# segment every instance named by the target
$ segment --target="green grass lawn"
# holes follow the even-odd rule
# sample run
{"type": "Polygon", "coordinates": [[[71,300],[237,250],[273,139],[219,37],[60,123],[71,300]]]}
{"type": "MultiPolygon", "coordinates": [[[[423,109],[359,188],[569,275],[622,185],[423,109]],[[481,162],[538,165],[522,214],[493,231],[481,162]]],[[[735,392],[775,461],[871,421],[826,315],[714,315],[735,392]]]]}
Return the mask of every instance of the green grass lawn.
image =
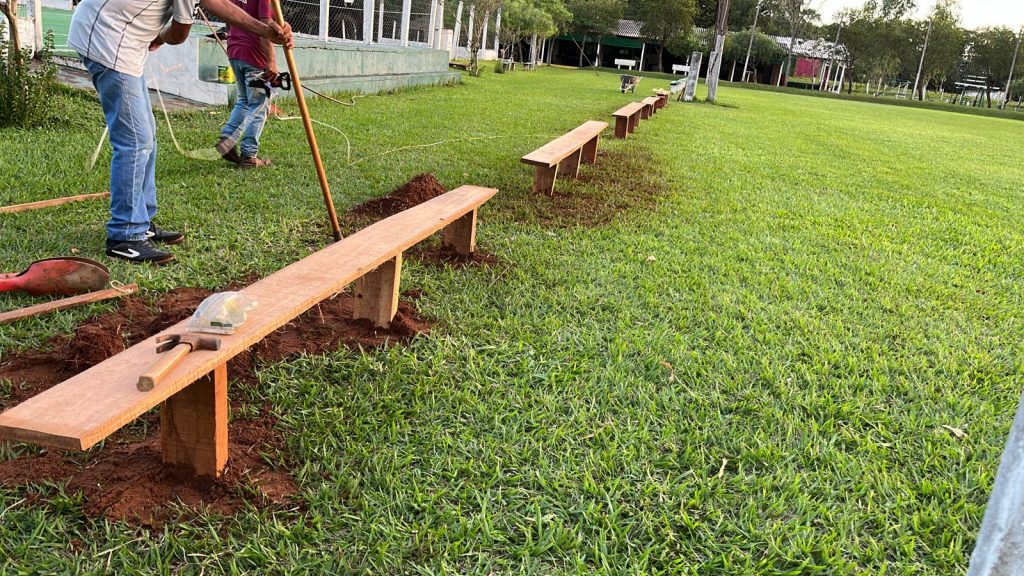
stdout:
{"type": "MultiPolygon", "coordinates": [[[[529,190],[533,173],[517,158],[587,119],[602,119],[634,96],[620,94],[616,74],[544,69],[466,80],[464,85],[359,99],[353,109],[314,99],[313,116],[347,133],[355,165],[347,165],[345,138],[327,129],[318,133],[339,212],[391,189],[419,172],[432,171],[450,188],[469,183],[498,187],[501,195],[480,211],[479,244],[504,262],[492,269],[448,269],[409,262],[402,286],[425,290],[419,306],[439,327],[406,347],[356,354],[345,351],[266,367],[259,392],[279,417],[309,511],[207,516],[152,532],[84,518],[75,496],[50,485],[0,491],[0,573],[741,574],[951,574],[964,572],[1021,388],[1022,196],[1023,167],[1014,153],[1024,142],[1017,121],[722,87],[719,105],[672,103],[626,142],[604,138],[602,149],[654,160],[613,186],[559,181],[561,192],[615,196],[646,187],[663,191],[656,205],[640,205],[599,228],[544,221],[529,190]],[[943,425],[962,428],[967,436],[958,440],[943,425]],[[441,140],[443,145],[391,150],[441,140]]],[[[300,122],[270,122],[263,149],[276,166],[254,174],[177,155],[161,122],[158,174],[162,222],[190,233],[173,266],[158,269],[109,263],[118,281],[139,283],[151,295],[183,284],[216,287],[252,272],[267,274],[324,245],[331,238],[300,122]]],[[[82,168],[103,131],[98,105],[82,100],[74,124],[47,131],[0,131],[0,204],[105,190],[107,151],[92,172],[82,168]]],[[[77,247],[82,256],[101,259],[105,204],[94,202],[0,217],[0,260],[9,271],[77,247]]],[[[0,327],[0,351],[34,346],[108,304],[0,327]]],[[[175,133],[188,150],[211,145],[226,110],[174,116],[175,133]]],[[[3,296],[0,311],[26,305],[28,298],[3,296]]]]}

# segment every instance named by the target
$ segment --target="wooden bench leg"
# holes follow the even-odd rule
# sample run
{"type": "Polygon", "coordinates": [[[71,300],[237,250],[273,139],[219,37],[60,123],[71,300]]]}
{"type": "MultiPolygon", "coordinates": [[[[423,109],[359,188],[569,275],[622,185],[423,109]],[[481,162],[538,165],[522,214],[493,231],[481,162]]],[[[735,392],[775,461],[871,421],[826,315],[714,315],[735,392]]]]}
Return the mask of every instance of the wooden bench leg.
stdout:
{"type": "Polygon", "coordinates": [[[475,236],[477,209],[475,209],[445,227],[442,233],[442,245],[451,248],[457,253],[463,256],[467,256],[471,254],[475,251],[475,236]]]}
{"type": "Polygon", "coordinates": [[[558,166],[548,167],[536,165],[534,184],[534,193],[545,193],[552,194],[554,191],[555,182],[558,170],[558,166]]]}
{"type": "Polygon", "coordinates": [[[595,164],[597,159],[597,153],[600,135],[598,135],[583,146],[582,160],[584,163],[591,164],[595,164]]]}
{"type": "Polygon", "coordinates": [[[634,133],[636,129],[637,125],[639,121],[640,112],[638,111],[629,117],[628,132],[630,133],[634,133]]]}
{"type": "Polygon", "coordinates": [[[625,139],[629,133],[628,126],[630,122],[629,118],[625,117],[616,117],[616,121],[615,134],[616,138],[625,139]]]}
{"type": "Polygon", "coordinates": [[[578,176],[582,153],[582,147],[571,154],[571,155],[562,160],[558,168],[558,172],[572,178],[577,178],[578,176]]]}
{"type": "Polygon", "coordinates": [[[397,312],[402,260],[402,256],[398,255],[362,277],[355,282],[354,318],[371,320],[376,327],[387,328],[397,312]]]}
{"type": "Polygon", "coordinates": [[[222,364],[211,373],[203,377],[164,401],[161,411],[161,432],[162,458],[165,463],[181,466],[192,470],[196,476],[218,477],[222,472],[228,457],[227,364],[222,364]]]}

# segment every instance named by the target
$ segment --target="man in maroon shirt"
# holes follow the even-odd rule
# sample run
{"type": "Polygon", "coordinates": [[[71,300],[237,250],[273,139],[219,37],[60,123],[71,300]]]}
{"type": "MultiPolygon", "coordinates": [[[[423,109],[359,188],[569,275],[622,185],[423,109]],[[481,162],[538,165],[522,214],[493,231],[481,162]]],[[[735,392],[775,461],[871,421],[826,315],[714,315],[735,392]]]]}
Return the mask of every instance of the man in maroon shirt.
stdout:
{"type": "MultiPolygon", "coordinates": [[[[263,80],[269,80],[278,74],[273,46],[269,41],[239,27],[231,26],[228,35],[228,56],[236,79],[237,95],[236,101],[228,120],[222,129],[217,149],[226,160],[238,164],[239,168],[255,168],[269,166],[271,160],[258,157],[259,139],[267,119],[269,108],[269,93],[263,86],[263,80]],[[239,150],[234,150],[237,141],[239,150]],[[254,79],[257,86],[252,86],[254,79]]],[[[231,0],[249,15],[265,23],[273,23],[273,14],[269,0],[231,0]]]]}

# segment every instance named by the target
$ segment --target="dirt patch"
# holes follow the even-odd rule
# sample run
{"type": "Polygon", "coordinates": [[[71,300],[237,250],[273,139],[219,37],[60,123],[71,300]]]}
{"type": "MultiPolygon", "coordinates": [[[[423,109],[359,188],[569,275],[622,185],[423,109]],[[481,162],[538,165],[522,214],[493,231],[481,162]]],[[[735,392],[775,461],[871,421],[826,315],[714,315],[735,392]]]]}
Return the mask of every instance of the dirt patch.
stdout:
{"type": "MultiPolygon", "coordinates": [[[[421,173],[385,196],[369,200],[351,209],[345,216],[345,227],[350,233],[449,192],[432,173],[421,173]]],[[[458,267],[482,266],[487,267],[498,265],[499,261],[497,257],[478,248],[471,256],[464,256],[440,244],[435,236],[406,251],[406,255],[417,259],[422,262],[458,267]]]]}
{"type": "Polygon", "coordinates": [[[488,204],[512,221],[538,224],[550,228],[599,227],[629,217],[644,217],[669,190],[664,172],[650,150],[636,146],[599,149],[596,165],[581,165],[578,179],[558,177],[553,194],[536,194],[529,188],[497,196],[488,204]]]}
{"type": "Polygon", "coordinates": [[[391,216],[449,192],[432,173],[421,173],[387,195],[382,197],[369,200],[357,206],[351,210],[351,214],[379,219],[391,216]]]}
{"type": "MultiPolygon", "coordinates": [[[[267,405],[257,409],[259,418],[232,422],[229,431],[229,466],[221,480],[191,480],[161,462],[157,429],[160,415],[152,411],[110,437],[103,448],[90,453],[21,449],[26,455],[0,463],[0,484],[19,485],[67,481],[69,490],[83,492],[85,513],[152,527],[201,508],[227,516],[249,505],[260,507],[285,505],[293,501],[297,488],[287,471],[268,466],[261,454],[279,452],[283,444],[267,405]]],[[[0,389],[0,409],[11,407],[186,318],[211,291],[205,289],[183,288],[170,291],[151,303],[138,296],[123,299],[116,310],[92,318],[75,328],[75,335],[52,338],[49,350],[18,353],[0,359],[0,380],[10,383],[9,390],[0,389]]],[[[232,407],[247,414],[245,386],[257,384],[256,370],[261,363],[279,361],[301,354],[316,354],[346,347],[354,349],[393,345],[430,331],[431,325],[408,300],[417,298],[419,293],[405,293],[390,329],[376,329],[370,321],[352,319],[354,297],[343,293],[324,301],[229,362],[228,374],[232,381],[232,407]]]]}
{"type": "Polygon", "coordinates": [[[449,266],[454,268],[467,267],[494,267],[501,264],[501,260],[496,256],[485,251],[478,249],[468,256],[460,254],[450,247],[443,246],[440,242],[425,241],[406,251],[406,256],[424,262],[449,266]]]}
{"type": "MultiPolygon", "coordinates": [[[[299,490],[287,470],[273,469],[264,462],[263,454],[280,452],[284,443],[274,428],[275,421],[265,408],[260,418],[232,422],[229,428],[229,462],[222,477],[217,479],[191,477],[184,470],[161,463],[159,440],[155,436],[138,443],[108,445],[85,458],[79,453],[46,452],[34,457],[23,457],[0,463],[0,485],[19,485],[39,481],[67,482],[65,491],[70,494],[81,492],[84,498],[83,511],[90,517],[104,517],[146,527],[161,527],[165,522],[186,520],[202,512],[230,516],[250,504],[259,508],[302,505],[295,496],[299,490]]],[[[43,499],[46,495],[34,492],[27,497],[30,503],[43,499]]]]}

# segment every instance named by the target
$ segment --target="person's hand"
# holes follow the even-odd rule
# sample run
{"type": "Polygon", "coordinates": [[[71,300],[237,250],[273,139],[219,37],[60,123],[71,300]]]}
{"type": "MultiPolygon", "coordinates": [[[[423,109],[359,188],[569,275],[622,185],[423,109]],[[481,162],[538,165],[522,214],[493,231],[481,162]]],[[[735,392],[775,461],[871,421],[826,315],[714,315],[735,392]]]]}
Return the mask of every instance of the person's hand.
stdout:
{"type": "Polygon", "coordinates": [[[159,35],[153,39],[149,45],[148,49],[151,53],[157,50],[165,43],[159,35]]]}
{"type": "Polygon", "coordinates": [[[292,32],[290,25],[286,21],[283,27],[274,22],[270,22],[267,26],[267,31],[265,37],[272,42],[283,46],[288,49],[293,48],[294,44],[292,32]]]}

